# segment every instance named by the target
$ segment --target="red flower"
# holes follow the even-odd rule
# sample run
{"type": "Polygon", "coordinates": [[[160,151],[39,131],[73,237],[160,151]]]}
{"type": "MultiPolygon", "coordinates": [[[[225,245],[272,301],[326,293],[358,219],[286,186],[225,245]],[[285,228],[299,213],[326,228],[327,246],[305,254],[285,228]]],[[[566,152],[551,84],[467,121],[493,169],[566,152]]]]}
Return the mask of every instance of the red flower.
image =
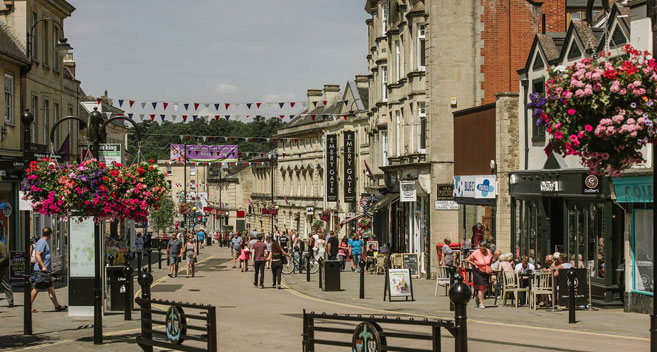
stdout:
{"type": "Polygon", "coordinates": [[[115,162],[115,166],[118,168],[121,168],[122,166],[122,164],[117,162],[115,162]]]}
{"type": "Polygon", "coordinates": [[[154,163],[154,160],[153,159],[149,159],[148,162],[150,163],[154,163]]]}
{"type": "Polygon", "coordinates": [[[141,175],[143,175],[145,173],[145,169],[142,167],[138,167],[137,172],[141,175]]]}
{"type": "Polygon", "coordinates": [[[110,170],[110,174],[115,177],[119,176],[120,172],[118,170],[114,169],[112,170],[110,170]]]}
{"type": "Polygon", "coordinates": [[[97,164],[99,165],[99,168],[106,168],[106,164],[101,162],[102,163],[97,164]]]}
{"type": "Polygon", "coordinates": [[[149,167],[150,170],[154,170],[154,167],[152,166],[149,167]]]}

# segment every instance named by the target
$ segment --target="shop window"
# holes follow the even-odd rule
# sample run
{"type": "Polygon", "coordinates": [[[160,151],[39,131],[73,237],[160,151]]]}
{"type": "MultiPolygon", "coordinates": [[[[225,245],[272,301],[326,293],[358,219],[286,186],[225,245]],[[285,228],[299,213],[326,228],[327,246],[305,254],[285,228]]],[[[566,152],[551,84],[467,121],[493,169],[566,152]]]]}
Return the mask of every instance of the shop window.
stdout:
{"type": "MultiPolygon", "coordinates": [[[[541,116],[536,116],[532,114],[532,142],[544,142],[545,138],[545,130],[543,126],[538,126],[538,118],[541,116]]],[[[535,93],[543,94],[545,90],[545,82],[544,78],[543,78],[532,81],[532,92],[535,93]]]]}
{"type": "Polygon", "coordinates": [[[653,214],[653,209],[633,209],[632,237],[633,251],[633,290],[644,292],[653,292],[654,288],[653,277],[652,253],[653,239],[653,224],[652,220],[653,214]]]}
{"type": "Polygon", "coordinates": [[[418,116],[419,122],[417,135],[418,143],[418,153],[426,153],[427,124],[426,105],[424,102],[418,102],[418,116]]]}

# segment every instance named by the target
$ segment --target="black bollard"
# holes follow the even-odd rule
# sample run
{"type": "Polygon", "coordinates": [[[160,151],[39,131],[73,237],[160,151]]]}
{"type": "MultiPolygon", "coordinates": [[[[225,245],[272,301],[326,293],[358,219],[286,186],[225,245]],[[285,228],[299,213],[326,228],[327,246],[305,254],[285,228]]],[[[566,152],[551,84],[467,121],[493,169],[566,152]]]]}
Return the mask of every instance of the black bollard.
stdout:
{"type": "Polygon", "coordinates": [[[161,258],[161,249],[158,245],[158,269],[162,269],[161,258]]]}
{"type": "Polygon", "coordinates": [[[152,262],[151,264],[152,249],[153,248],[149,247],[145,250],[147,250],[148,262],[148,272],[151,273],[152,271],[152,262]]]}
{"type": "Polygon", "coordinates": [[[310,282],[310,266],[311,268],[310,261],[310,257],[311,259],[310,253],[307,253],[306,256],[306,281],[309,282],[310,282]]]}
{"type": "Polygon", "coordinates": [[[576,323],[575,306],[575,279],[576,273],[572,268],[567,271],[568,282],[569,288],[569,324],[573,324],[576,323]]]}
{"type": "MultiPolygon", "coordinates": [[[[447,267],[449,268],[448,269],[450,274],[450,287],[452,287],[454,283],[454,279],[457,271],[455,266],[451,265],[447,267]]],[[[455,307],[453,302],[450,299],[450,311],[455,311],[455,307]]]]}
{"type": "Polygon", "coordinates": [[[362,259],[359,263],[360,271],[360,292],[359,297],[360,299],[364,299],[365,293],[365,283],[364,285],[365,279],[365,263],[362,259]]]}
{"type": "Polygon", "coordinates": [[[128,263],[124,270],[124,274],[126,278],[125,289],[125,297],[124,320],[131,320],[132,302],[133,288],[132,290],[133,282],[133,277],[134,269],[128,263]]]}
{"type": "Polygon", "coordinates": [[[138,270],[137,275],[138,279],[141,275],[142,267],[142,251],[143,250],[139,249],[137,251],[137,270],[138,270]]]}
{"type": "Polygon", "coordinates": [[[463,284],[463,278],[459,276],[458,278],[458,282],[451,286],[449,292],[449,297],[455,306],[455,326],[456,330],[455,339],[455,352],[467,352],[468,348],[467,339],[467,320],[466,307],[471,298],[471,291],[467,284],[463,284]]]}
{"type": "MultiPolygon", "coordinates": [[[[150,288],[153,281],[152,275],[148,272],[144,271],[139,277],[138,280],[141,287],[142,292],[141,297],[145,302],[142,306],[141,313],[142,338],[150,340],[152,339],[152,322],[151,305],[150,301],[151,297],[150,288]]],[[[141,345],[142,349],[146,352],[153,352],[153,346],[145,346],[141,345]]]]}
{"type": "Polygon", "coordinates": [[[321,258],[318,259],[319,269],[319,289],[322,289],[322,267],[323,259],[321,258]]]}

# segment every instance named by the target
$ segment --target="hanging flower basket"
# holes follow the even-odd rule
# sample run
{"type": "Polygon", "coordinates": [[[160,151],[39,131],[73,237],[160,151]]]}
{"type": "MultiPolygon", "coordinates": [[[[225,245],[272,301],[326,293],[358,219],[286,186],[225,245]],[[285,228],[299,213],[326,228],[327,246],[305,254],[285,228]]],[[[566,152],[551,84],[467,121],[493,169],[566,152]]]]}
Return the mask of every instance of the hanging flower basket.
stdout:
{"type": "Polygon", "coordinates": [[[324,230],[325,223],[321,220],[315,220],[313,223],[311,229],[313,234],[314,233],[322,233],[324,230]]]}
{"type": "Polygon", "coordinates": [[[655,141],[655,124],[657,117],[657,63],[654,58],[648,58],[649,52],[639,52],[628,45],[623,49],[628,55],[613,60],[603,53],[600,58],[595,60],[588,58],[564,68],[558,67],[550,70],[544,95],[532,94],[527,108],[532,109],[538,125],[544,126],[550,136],[550,142],[545,149],[546,153],[555,152],[565,155],[577,155],[592,173],[620,176],[622,170],[634,164],[644,162],[640,147],[655,141]]]}
{"type": "Polygon", "coordinates": [[[360,218],[358,222],[357,223],[358,227],[362,229],[369,229],[371,225],[371,219],[367,216],[363,216],[365,217],[360,218]]]}
{"type": "Polygon", "coordinates": [[[329,222],[330,220],[330,210],[328,209],[324,209],[320,217],[321,220],[325,222],[329,222]]]}
{"type": "Polygon", "coordinates": [[[189,214],[193,213],[193,209],[194,205],[193,203],[180,203],[178,213],[181,214],[186,215],[184,214],[189,214]]]}

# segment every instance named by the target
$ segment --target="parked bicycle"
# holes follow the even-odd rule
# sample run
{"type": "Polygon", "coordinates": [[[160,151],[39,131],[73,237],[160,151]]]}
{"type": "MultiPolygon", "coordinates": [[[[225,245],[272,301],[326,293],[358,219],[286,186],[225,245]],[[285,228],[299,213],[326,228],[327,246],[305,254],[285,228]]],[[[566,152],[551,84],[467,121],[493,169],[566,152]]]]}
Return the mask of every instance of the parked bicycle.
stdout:
{"type": "MultiPolygon", "coordinates": [[[[307,264],[306,253],[300,254],[298,251],[292,254],[292,258],[288,260],[286,264],[283,265],[283,269],[282,273],[286,275],[291,274],[295,272],[302,273],[307,268],[307,264]]],[[[319,265],[318,261],[314,258],[310,258],[310,273],[313,274],[317,273],[319,269],[319,265]]]]}

